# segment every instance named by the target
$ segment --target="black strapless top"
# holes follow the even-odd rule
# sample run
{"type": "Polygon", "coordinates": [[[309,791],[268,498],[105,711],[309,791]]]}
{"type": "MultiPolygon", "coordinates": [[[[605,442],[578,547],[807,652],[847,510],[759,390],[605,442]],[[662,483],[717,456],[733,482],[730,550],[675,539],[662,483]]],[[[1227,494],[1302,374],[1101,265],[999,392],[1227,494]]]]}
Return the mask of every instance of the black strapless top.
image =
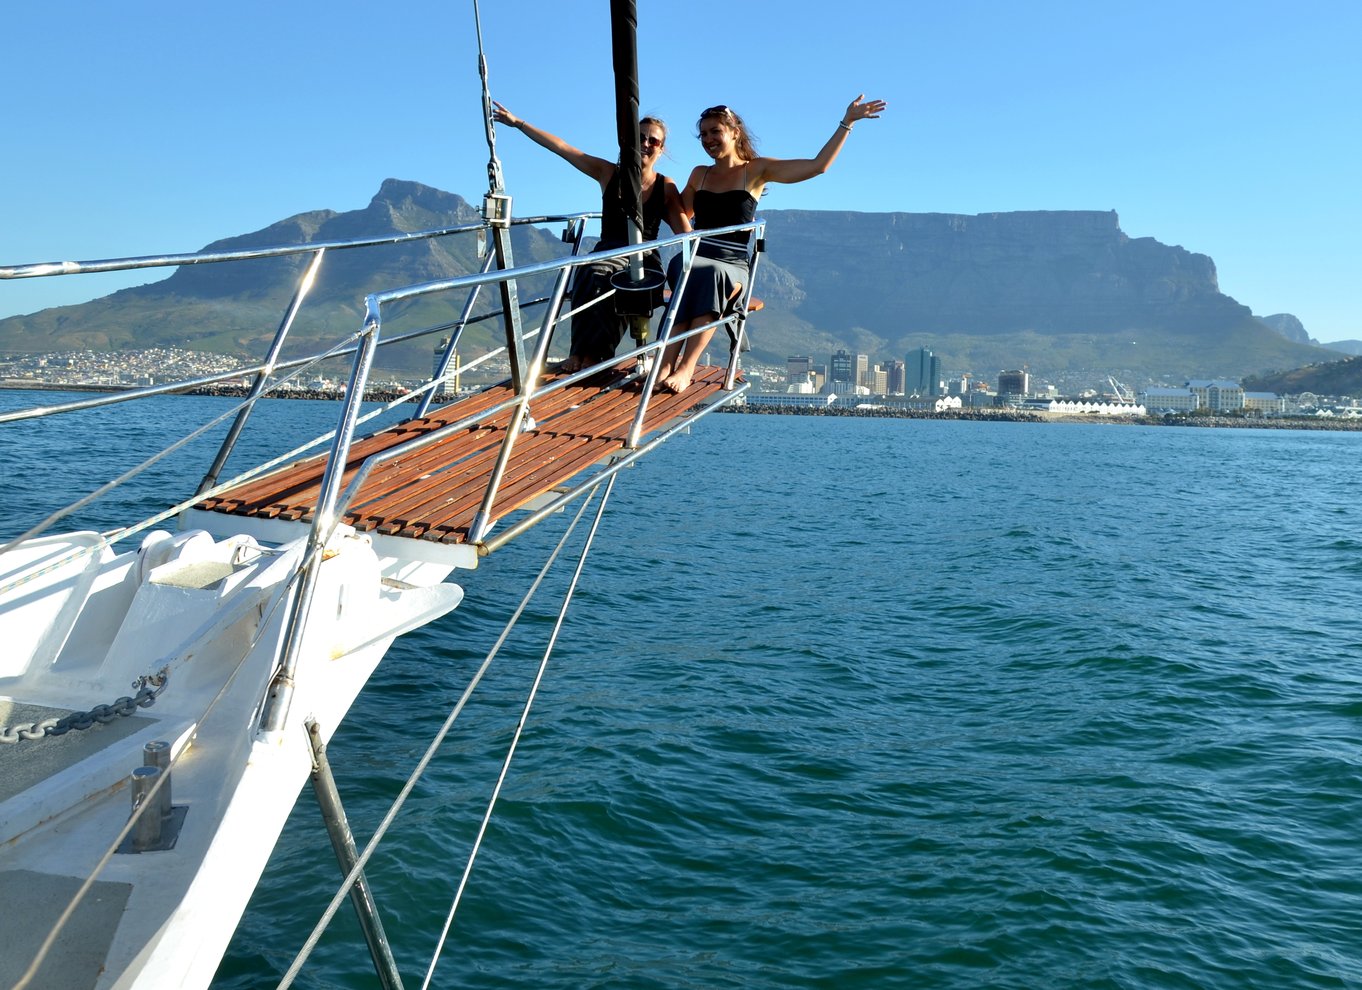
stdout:
{"type": "MultiPolygon", "coordinates": [[[[740,189],[718,192],[701,189],[695,192],[693,201],[695,228],[701,230],[749,222],[756,216],[757,200],[745,189],[740,189]]],[[[746,246],[749,240],[748,232],[734,232],[715,236],[708,239],[725,241],[746,246]]]]}

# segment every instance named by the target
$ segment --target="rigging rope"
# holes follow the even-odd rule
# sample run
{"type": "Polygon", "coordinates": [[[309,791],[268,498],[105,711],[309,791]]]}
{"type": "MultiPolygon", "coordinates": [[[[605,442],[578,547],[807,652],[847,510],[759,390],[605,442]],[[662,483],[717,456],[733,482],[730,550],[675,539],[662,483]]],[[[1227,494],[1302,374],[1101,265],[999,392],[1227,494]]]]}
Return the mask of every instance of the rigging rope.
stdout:
{"type": "Polygon", "coordinates": [[[504,758],[499,775],[470,851],[464,871],[454,895],[421,989],[428,990],[474,864],[519,741],[528,720],[530,711],[543,677],[612,490],[618,475],[612,475],[599,501],[595,517],[588,532],[579,558],[539,665],[524,704],[521,715],[504,758]]]}
{"type": "Polygon", "coordinates": [[[409,796],[453,727],[455,721],[464,708],[546,577],[585,512],[596,489],[594,488],[581,505],[557,544],[551,552],[497,639],[409,776],[353,866],[344,879],[277,986],[275,990],[287,990],[293,983],[331,921],[373,855],[409,796]]]}

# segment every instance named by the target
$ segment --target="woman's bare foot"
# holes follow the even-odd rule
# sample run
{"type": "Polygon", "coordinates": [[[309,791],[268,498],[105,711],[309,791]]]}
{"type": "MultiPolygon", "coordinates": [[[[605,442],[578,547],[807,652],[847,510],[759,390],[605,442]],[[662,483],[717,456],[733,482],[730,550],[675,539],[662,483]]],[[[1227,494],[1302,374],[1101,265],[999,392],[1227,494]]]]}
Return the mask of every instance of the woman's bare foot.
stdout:
{"type": "Polygon", "coordinates": [[[691,386],[693,375],[693,369],[682,369],[674,372],[661,381],[661,387],[678,395],[686,391],[691,386]]]}
{"type": "Polygon", "coordinates": [[[555,367],[556,372],[571,374],[577,372],[586,366],[584,359],[577,355],[570,355],[555,367]]]}

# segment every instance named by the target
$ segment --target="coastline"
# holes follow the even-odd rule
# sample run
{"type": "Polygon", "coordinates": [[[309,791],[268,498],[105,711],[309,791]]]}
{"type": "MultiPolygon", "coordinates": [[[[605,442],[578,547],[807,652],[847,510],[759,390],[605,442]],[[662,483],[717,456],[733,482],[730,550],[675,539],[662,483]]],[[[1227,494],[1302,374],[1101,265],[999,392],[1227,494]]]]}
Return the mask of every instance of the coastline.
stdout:
{"type": "MultiPolygon", "coordinates": [[[[1351,432],[1362,431],[1362,419],[1306,417],[1257,417],[1211,416],[1167,417],[1159,416],[1123,417],[1040,413],[1005,409],[938,412],[886,408],[854,409],[819,407],[783,407],[728,405],[717,411],[725,414],[780,415],[988,422],[1096,424],[1100,425],[1208,428],[1236,428],[1351,432]]],[[[127,386],[17,382],[10,380],[0,384],[0,391],[40,391],[115,392],[132,390],[127,386]]],[[[209,386],[189,389],[169,394],[244,398],[250,391],[242,386],[209,386]]],[[[342,397],[342,390],[301,389],[270,397],[294,400],[335,401],[342,397]]],[[[401,397],[401,393],[391,390],[367,390],[364,401],[391,402],[401,397]]],[[[444,395],[434,398],[433,404],[442,404],[453,400],[456,396],[444,395]]]]}
{"type": "Polygon", "coordinates": [[[788,415],[988,422],[1095,424],[1099,425],[1176,427],[1272,429],[1314,431],[1324,430],[1350,432],[1362,430],[1362,419],[1303,417],[1254,418],[1230,416],[1154,416],[1128,417],[1042,413],[1013,410],[967,410],[940,412],[883,408],[865,409],[849,409],[821,407],[753,407],[736,405],[717,410],[722,413],[764,415],[788,415]]]}

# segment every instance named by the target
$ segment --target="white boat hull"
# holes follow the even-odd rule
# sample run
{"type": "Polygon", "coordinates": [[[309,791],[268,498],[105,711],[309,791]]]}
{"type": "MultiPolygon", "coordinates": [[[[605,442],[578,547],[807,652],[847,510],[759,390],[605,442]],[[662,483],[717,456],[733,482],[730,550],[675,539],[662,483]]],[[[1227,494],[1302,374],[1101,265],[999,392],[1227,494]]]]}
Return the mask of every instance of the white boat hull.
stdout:
{"type": "Polygon", "coordinates": [[[58,918],[88,876],[97,878],[51,944],[31,988],[207,987],[313,764],[306,723],[315,719],[323,742],[330,736],[396,636],[458,606],[463,590],[453,583],[417,587],[387,579],[368,539],[343,530],[328,545],[298,653],[294,693],[278,730],[262,731],[261,712],[280,658],[304,542],[268,551],[246,536],[217,540],[204,533],[148,539],[138,551],[115,556],[92,533],[34,541],[25,557],[6,557],[0,587],[13,585],[16,575],[53,568],[0,594],[0,641],[23,643],[0,667],[0,697],[6,726],[32,714],[90,709],[127,694],[134,679],[167,671],[167,683],[152,707],[89,729],[0,746],[0,896],[11,905],[31,899],[47,906],[0,933],[0,986],[22,980],[58,918]],[[157,739],[171,743],[170,786],[178,827],[172,848],[117,852],[132,804],[129,774],[143,762],[143,746],[157,739]],[[95,552],[52,569],[75,549],[95,552]],[[46,760],[53,765],[36,776],[31,764],[46,760]]]}

